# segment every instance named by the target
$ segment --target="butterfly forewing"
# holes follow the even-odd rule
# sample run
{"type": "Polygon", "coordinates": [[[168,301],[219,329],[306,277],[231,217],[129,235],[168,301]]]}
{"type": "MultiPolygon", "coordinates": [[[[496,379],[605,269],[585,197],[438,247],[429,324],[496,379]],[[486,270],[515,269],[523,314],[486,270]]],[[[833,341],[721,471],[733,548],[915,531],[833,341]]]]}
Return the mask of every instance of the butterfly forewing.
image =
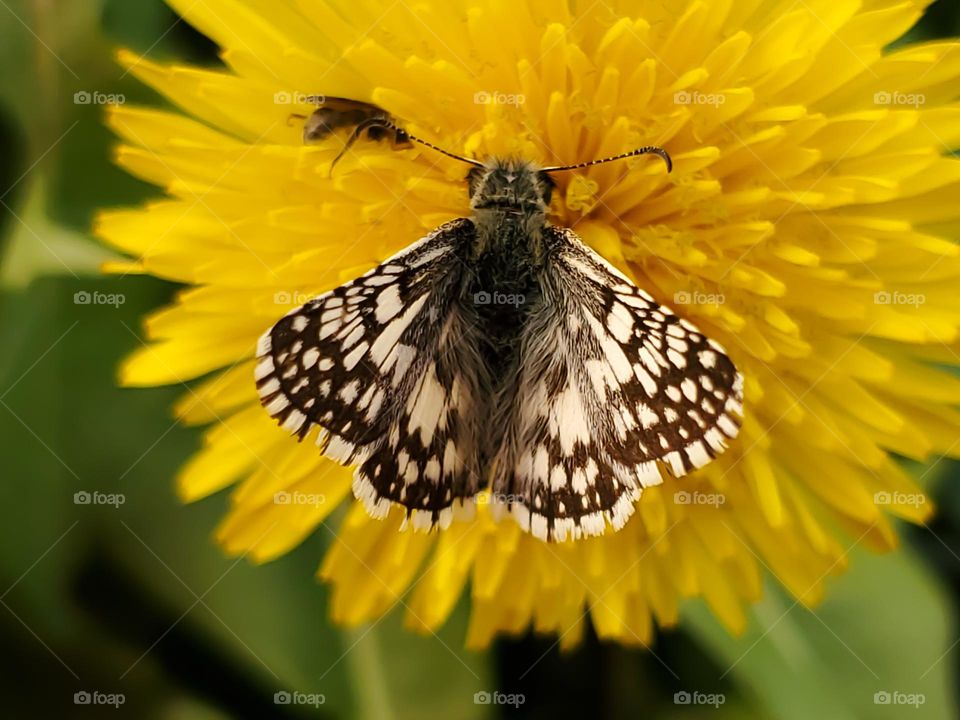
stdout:
{"type": "Polygon", "coordinates": [[[318,427],[317,443],[325,454],[343,464],[356,464],[354,491],[374,517],[384,517],[392,502],[406,507],[416,526],[448,525],[454,508],[470,509],[480,484],[477,463],[481,389],[490,384],[477,357],[476,321],[470,304],[461,302],[466,269],[462,258],[473,239],[473,222],[464,218],[445,225],[360,278],[328,292],[286,315],[261,338],[258,346],[257,383],[263,405],[285,428],[303,438],[318,427]]]}
{"type": "Polygon", "coordinates": [[[738,432],[742,398],[742,379],[722,348],[689,323],[657,303],[567,229],[548,227],[543,231],[547,262],[541,277],[542,300],[528,315],[522,335],[515,394],[510,403],[504,443],[497,458],[493,500],[508,507],[523,527],[544,540],[603,534],[607,521],[617,530],[626,522],[643,487],[660,483],[659,460],[677,477],[712,460],[738,432]]]}

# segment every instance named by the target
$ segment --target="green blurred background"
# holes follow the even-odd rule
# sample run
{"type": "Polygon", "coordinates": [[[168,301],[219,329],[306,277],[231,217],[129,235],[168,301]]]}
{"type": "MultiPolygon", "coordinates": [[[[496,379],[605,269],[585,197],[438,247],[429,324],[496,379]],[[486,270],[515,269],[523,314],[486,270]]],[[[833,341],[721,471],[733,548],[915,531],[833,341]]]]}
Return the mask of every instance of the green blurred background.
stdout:
{"type": "MultiPolygon", "coordinates": [[[[139,344],[140,316],[169,300],[176,287],[150,278],[104,279],[96,268],[109,255],[88,238],[95,208],[135,204],[157,193],[110,165],[112,139],[101,123],[102,106],[74,102],[75,92],[122,93],[129,103],[163,104],[111,62],[112,50],[121,44],[157,58],[218,66],[216,48],[156,0],[0,0],[0,144],[0,348],[0,634],[6,670],[0,675],[2,716],[206,718],[232,717],[429,718],[537,717],[754,718],[951,718],[957,716],[957,604],[960,582],[960,482],[947,482],[959,469],[947,460],[916,470],[939,502],[940,515],[928,528],[905,527],[903,551],[883,557],[854,553],[851,571],[831,582],[830,598],[814,613],[804,610],[771,581],[744,637],[731,639],[698,603],[686,605],[681,629],[659,634],[653,653],[603,644],[590,637],[578,651],[561,655],[550,638],[506,639],[485,654],[462,651],[468,607],[464,603],[437,638],[404,633],[396,611],[372,628],[340,630],[326,620],[327,591],[312,578],[330,537],[320,532],[290,554],[261,568],[223,556],[210,537],[227,504],[226,493],[188,507],[177,503],[171,482],[176,470],[198,445],[199,433],[174,425],[168,408],[183,389],[121,390],[115,387],[116,361],[139,344]],[[75,492],[123,493],[120,507],[75,504],[75,492]],[[723,693],[721,707],[676,704],[675,692],[723,693]],[[475,692],[523,693],[520,707],[476,704],[475,692]],[[117,306],[76,304],[75,293],[121,293],[125,302],[117,306]],[[917,707],[876,704],[877,692],[923,695],[917,707]],[[314,705],[275,703],[275,693],[295,691],[324,697],[314,705]],[[121,706],[77,703],[77,692],[100,693],[99,701],[122,694],[121,706]]],[[[960,2],[939,0],[904,41],[960,34],[960,2]]]]}

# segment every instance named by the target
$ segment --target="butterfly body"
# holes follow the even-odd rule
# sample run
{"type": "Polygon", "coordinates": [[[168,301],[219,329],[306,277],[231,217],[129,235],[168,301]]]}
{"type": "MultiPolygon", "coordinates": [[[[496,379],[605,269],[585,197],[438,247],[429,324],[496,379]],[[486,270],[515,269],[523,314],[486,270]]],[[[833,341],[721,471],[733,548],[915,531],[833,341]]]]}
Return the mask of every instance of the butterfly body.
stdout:
{"type": "Polygon", "coordinates": [[[677,477],[707,463],[738,433],[743,380],[721,347],[635,285],[568,230],[546,221],[553,183],[544,170],[521,160],[493,159],[467,176],[472,216],[451,221],[362,276],[295,309],[264,334],[258,346],[257,383],[263,405],[285,428],[303,438],[316,427],[321,451],[341,463],[355,465],[354,492],[373,516],[382,518],[393,504],[403,506],[416,528],[446,527],[458,511],[469,515],[481,490],[489,490],[495,513],[510,513],[525,530],[544,540],[573,539],[623,527],[644,487],[661,483],[661,465],[677,477]]]}

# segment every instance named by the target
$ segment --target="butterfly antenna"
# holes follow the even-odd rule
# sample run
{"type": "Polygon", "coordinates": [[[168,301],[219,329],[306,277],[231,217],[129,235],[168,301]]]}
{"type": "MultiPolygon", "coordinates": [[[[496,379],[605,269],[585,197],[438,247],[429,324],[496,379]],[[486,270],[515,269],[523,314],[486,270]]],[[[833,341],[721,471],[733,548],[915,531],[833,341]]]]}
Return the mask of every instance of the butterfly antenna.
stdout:
{"type": "Polygon", "coordinates": [[[483,163],[475,159],[462,156],[444,149],[434,144],[412,135],[404,130],[397,127],[391,123],[390,127],[394,128],[397,132],[398,136],[420,144],[446,156],[477,167],[485,167],[483,163]]]}
{"type": "Polygon", "coordinates": [[[541,172],[552,172],[579,169],[601,164],[633,157],[646,154],[655,154],[662,158],[666,164],[668,173],[672,171],[673,164],[670,156],[666,150],[658,146],[644,146],[625,153],[600,159],[564,166],[555,166],[542,168],[541,172]]]}
{"type": "Polygon", "coordinates": [[[331,174],[334,167],[356,141],[367,131],[373,128],[380,128],[393,131],[397,142],[413,141],[451,158],[479,167],[484,167],[483,163],[476,160],[455,154],[427,141],[413,135],[398,126],[389,119],[382,117],[373,117],[361,122],[356,127],[341,150],[331,164],[331,174]]]}

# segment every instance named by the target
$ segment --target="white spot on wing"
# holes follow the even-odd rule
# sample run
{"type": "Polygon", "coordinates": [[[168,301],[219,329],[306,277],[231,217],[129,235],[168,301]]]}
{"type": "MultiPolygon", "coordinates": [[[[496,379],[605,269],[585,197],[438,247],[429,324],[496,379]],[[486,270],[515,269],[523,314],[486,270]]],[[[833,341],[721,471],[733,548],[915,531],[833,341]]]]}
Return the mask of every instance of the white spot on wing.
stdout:
{"type": "Polygon", "coordinates": [[[370,354],[375,363],[382,367],[387,359],[393,351],[398,342],[400,337],[421,309],[429,297],[429,293],[425,293],[409,304],[400,316],[389,322],[371,346],[370,354]]]}
{"type": "Polygon", "coordinates": [[[402,308],[402,304],[399,293],[399,289],[396,284],[392,284],[381,291],[377,297],[375,315],[377,321],[381,323],[385,323],[398,314],[402,308]]]}
{"type": "Polygon", "coordinates": [[[303,352],[301,359],[302,366],[305,370],[311,368],[318,360],[320,355],[319,351],[316,347],[312,347],[303,352]]]}

